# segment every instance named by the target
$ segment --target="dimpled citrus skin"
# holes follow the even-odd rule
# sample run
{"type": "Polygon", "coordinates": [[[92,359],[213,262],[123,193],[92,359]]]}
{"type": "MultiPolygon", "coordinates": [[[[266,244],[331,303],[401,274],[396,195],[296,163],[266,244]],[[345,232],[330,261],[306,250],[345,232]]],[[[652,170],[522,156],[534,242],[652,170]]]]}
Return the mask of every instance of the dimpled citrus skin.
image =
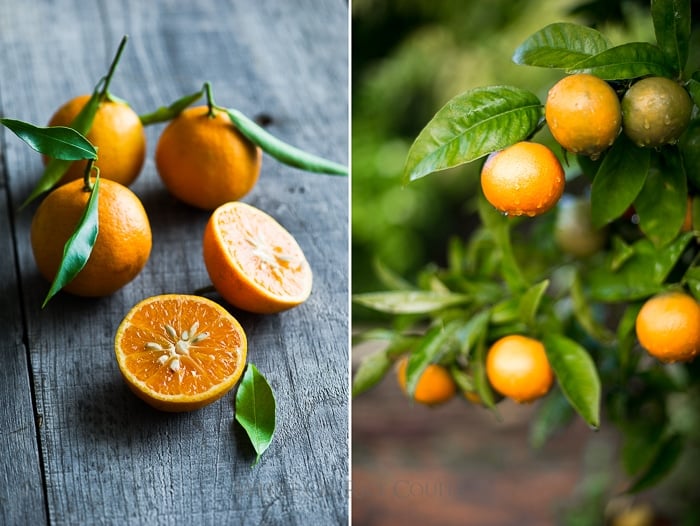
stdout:
{"type": "Polygon", "coordinates": [[[540,341],[521,335],[509,335],[498,340],[490,348],[487,357],[486,366],[487,376],[491,384],[499,393],[520,403],[530,402],[547,394],[553,382],[554,376],[546,355],[544,347],[540,341]]]}
{"type": "MultiPolygon", "coordinates": [[[[99,105],[90,130],[85,136],[98,150],[98,159],[95,164],[100,170],[100,176],[104,179],[109,179],[128,186],[138,177],[144,163],[146,152],[146,137],[143,126],[137,114],[125,103],[106,100],[99,105]]],[[[49,122],[49,126],[68,126],[89,100],[90,95],[81,95],[64,104],[52,117],[49,122]]],[[[86,160],[72,163],[59,183],[63,183],[83,177],[86,166],[86,160]]]]}
{"type": "MultiPolygon", "coordinates": [[[[419,380],[414,393],[414,398],[417,402],[428,405],[434,405],[446,402],[455,396],[456,392],[456,385],[449,372],[445,367],[437,364],[430,364],[425,369],[419,380]]],[[[397,379],[403,392],[407,394],[407,375],[408,357],[402,357],[397,364],[397,379]]]]}
{"type": "Polygon", "coordinates": [[[622,119],[621,108],[617,95],[607,82],[595,76],[587,74],[574,74],[563,78],[550,89],[545,106],[545,115],[548,126],[556,141],[569,152],[595,157],[612,145],[620,131],[622,119]]]}
{"type": "Polygon", "coordinates": [[[626,135],[640,147],[657,147],[667,143],[675,143],[689,125],[693,103],[687,91],[673,80],[662,77],[648,77],[637,82],[628,89],[623,98],[622,104],[623,122],[623,129],[626,135]]]}
{"type": "Polygon", "coordinates": [[[165,127],[157,144],[155,158],[158,173],[166,187],[175,197],[190,205],[207,210],[212,210],[224,203],[241,199],[252,189],[258,180],[262,161],[262,151],[236,129],[225,112],[217,110],[212,118],[206,105],[186,109],[165,127]]]}
{"type": "Polygon", "coordinates": [[[509,215],[522,215],[535,216],[550,210],[557,202],[563,193],[565,185],[565,175],[561,164],[552,151],[542,144],[523,141],[491,155],[483,166],[481,174],[481,186],[487,200],[497,209],[509,215]]]}
{"type": "Polygon", "coordinates": [[[691,296],[682,292],[671,292],[654,296],[645,302],[637,317],[635,326],[638,339],[640,343],[651,355],[663,362],[691,361],[700,351],[700,304],[691,296]]]}
{"type": "MultiPolygon", "coordinates": [[[[62,289],[78,296],[105,296],[113,293],[136,277],[145,265],[149,257],[152,245],[151,228],[145,211],[137,196],[122,184],[105,179],[100,181],[98,197],[98,216],[99,232],[88,261],[76,277],[62,289]]],[[[49,281],[53,281],[61,262],[65,243],[73,233],[84,210],[90,194],[84,191],[83,180],[76,180],[59,187],[51,192],[37,208],[31,224],[31,244],[35,260],[41,274],[49,281]]]]}

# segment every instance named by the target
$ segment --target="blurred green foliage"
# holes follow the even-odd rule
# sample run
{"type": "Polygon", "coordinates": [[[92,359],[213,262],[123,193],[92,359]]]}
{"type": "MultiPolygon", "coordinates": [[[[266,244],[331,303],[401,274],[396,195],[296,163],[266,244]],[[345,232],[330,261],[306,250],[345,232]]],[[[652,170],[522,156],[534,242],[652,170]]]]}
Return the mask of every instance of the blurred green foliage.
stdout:
{"type": "Polygon", "coordinates": [[[540,0],[502,0],[457,2],[448,0],[354,0],[352,4],[352,160],[352,280],[354,293],[383,288],[375,269],[377,261],[410,281],[427,262],[444,263],[447,241],[452,236],[467,236],[475,219],[474,197],[479,191],[479,161],[404,185],[401,176],[407,152],[414,139],[440,107],[457,94],[478,86],[509,84],[528,89],[544,100],[548,89],[560,76],[552,70],[518,66],[511,61],[512,52],[525,38],[548,23],[559,21],[572,21],[602,27],[615,44],[631,40],[649,41],[653,39],[653,28],[648,13],[648,2],[540,0]]]}

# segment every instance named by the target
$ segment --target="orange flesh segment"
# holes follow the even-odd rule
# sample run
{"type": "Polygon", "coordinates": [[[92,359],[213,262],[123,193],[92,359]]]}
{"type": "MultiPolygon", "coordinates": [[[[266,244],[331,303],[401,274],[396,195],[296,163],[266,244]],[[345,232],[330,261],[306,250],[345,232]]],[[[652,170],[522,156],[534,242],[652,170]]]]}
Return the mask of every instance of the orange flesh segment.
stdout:
{"type": "Polygon", "coordinates": [[[175,298],[146,302],[131,316],[120,337],[119,344],[123,357],[122,366],[135,382],[147,391],[166,396],[197,396],[217,387],[242,370],[245,359],[245,342],[241,327],[231,318],[226,317],[201,299],[175,298]]]}
{"type": "Polygon", "coordinates": [[[311,281],[310,269],[301,249],[292,236],[272,218],[244,204],[245,210],[239,206],[225,207],[217,212],[216,222],[218,231],[232,261],[247,279],[273,296],[286,298],[291,297],[307,296],[311,281]]]}

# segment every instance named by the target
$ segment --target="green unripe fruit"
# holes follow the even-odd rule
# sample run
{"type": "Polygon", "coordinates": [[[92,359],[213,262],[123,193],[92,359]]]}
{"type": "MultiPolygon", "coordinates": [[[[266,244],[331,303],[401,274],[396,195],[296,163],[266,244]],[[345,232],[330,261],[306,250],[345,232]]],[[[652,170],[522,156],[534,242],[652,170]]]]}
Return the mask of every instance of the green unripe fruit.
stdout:
{"type": "Polygon", "coordinates": [[[555,224],[554,236],[557,246],[564,252],[580,258],[591,256],[601,250],[605,244],[607,236],[604,229],[597,229],[592,225],[590,200],[564,195],[557,205],[557,212],[555,224]]]}
{"type": "Polygon", "coordinates": [[[689,124],[693,103],[687,91],[673,80],[663,77],[650,77],[641,80],[633,85],[625,94],[622,101],[623,129],[626,135],[636,144],[641,147],[656,147],[664,144],[677,142],[679,138],[689,124]]]}

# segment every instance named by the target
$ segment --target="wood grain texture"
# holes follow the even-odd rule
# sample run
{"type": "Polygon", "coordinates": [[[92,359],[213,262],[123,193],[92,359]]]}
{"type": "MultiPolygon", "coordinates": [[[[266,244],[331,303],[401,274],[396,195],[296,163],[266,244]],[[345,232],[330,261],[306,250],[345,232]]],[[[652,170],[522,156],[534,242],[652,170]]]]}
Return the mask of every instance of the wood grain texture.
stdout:
{"type": "MultiPolygon", "coordinates": [[[[36,204],[17,210],[42,171],[39,156],[5,130],[0,131],[9,190],[13,222],[24,312],[3,306],[16,333],[15,343],[2,342],[2,353],[19,352],[12,379],[25,402],[12,402],[25,425],[33,424],[34,411],[42,416],[38,451],[31,441],[35,429],[23,434],[25,456],[15,468],[41,499],[41,470],[45,471],[46,508],[50,524],[240,524],[339,524],[348,522],[348,179],[305,173],[264,157],[260,182],[244,200],[270,213],[296,237],[314,270],[314,289],[307,303],[279,315],[259,316],[232,310],[249,335],[249,358],[268,379],[276,395],[278,425],[273,444],[253,469],[254,452],[233,416],[233,394],[197,412],[173,416],[152,410],[130,394],[119,374],[112,348],[115,329],[130,307],[146,296],[169,292],[190,292],[210,284],[201,257],[201,236],[209,214],[179,203],[167,193],[157,176],[152,156],[162,124],[147,129],[149,155],[133,191],[141,198],[151,220],[154,247],[146,268],[134,281],[110,297],[90,301],[61,293],[42,311],[39,307],[48,287],[34,265],[27,232],[36,204]],[[29,364],[19,336],[25,325],[29,364]],[[29,378],[34,382],[34,409],[30,403],[29,378]]],[[[339,0],[257,1],[110,1],[44,0],[33,2],[30,16],[14,1],[0,0],[0,113],[42,125],[59,105],[76,94],[89,92],[106,69],[123,33],[130,37],[111,89],[143,114],[198,89],[206,79],[212,83],[217,102],[253,116],[264,113],[272,118],[268,130],[289,143],[339,162],[348,163],[348,105],[347,4],[339,0]]],[[[27,510],[18,499],[22,493],[5,487],[7,518],[27,510]]],[[[3,268],[3,282],[11,297],[14,284],[12,273],[3,268]]],[[[37,519],[27,522],[40,523],[44,507],[39,505],[37,519]]]]}

